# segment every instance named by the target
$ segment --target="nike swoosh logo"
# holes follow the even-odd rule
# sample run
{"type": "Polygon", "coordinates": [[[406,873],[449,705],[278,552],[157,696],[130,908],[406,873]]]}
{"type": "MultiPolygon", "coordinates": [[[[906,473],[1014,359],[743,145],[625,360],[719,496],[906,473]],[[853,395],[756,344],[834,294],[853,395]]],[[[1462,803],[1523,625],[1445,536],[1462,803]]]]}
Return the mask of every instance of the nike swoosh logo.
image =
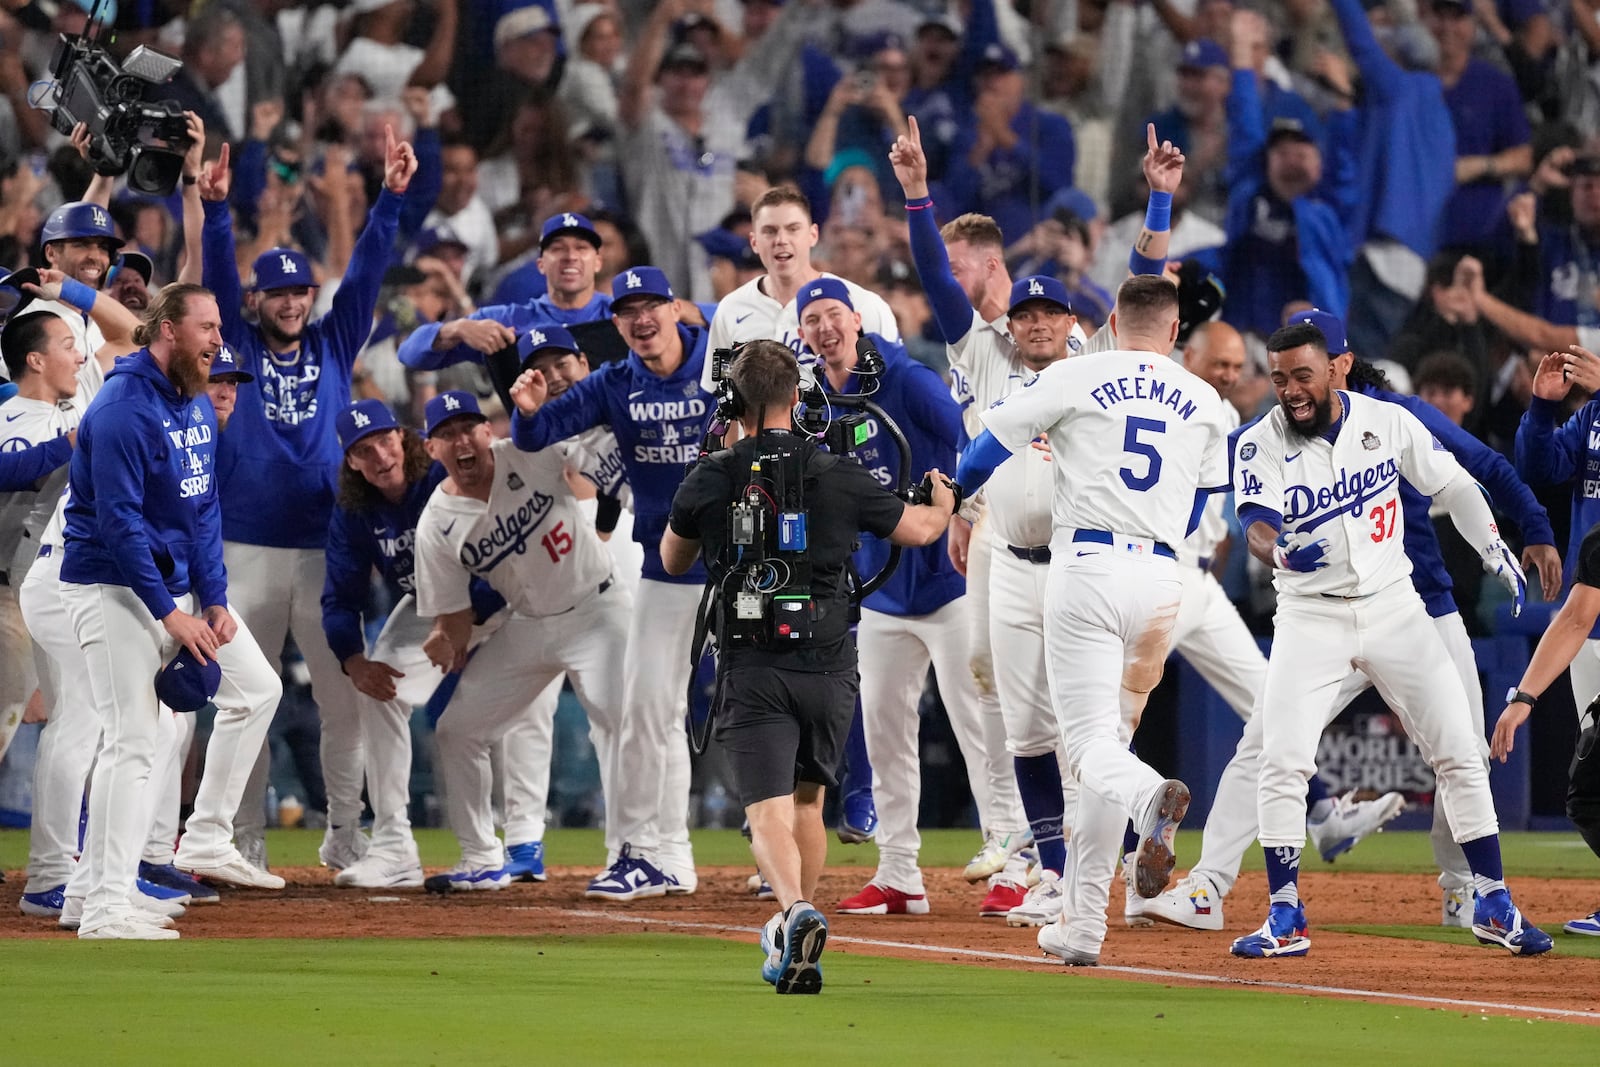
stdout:
{"type": "Polygon", "coordinates": [[[1079,557],[1083,557],[1089,555],[1096,553],[1083,551],[1079,551],[1075,554],[1079,557]]]}
{"type": "Polygon", "coordinates": [[[1301,453],[1297,452],[1293,454],[1285,456],[1285,463],[1291,463],[1298,459],[1301,453]]]}
{"type": "Polygon", "coordinates": [[[19,412],[5,416],[8,423],[13,421],[22,416],[23,412],[19,412]]]}
{"type": "Polygon", "coordinates": [[[741,323],[753,315],[753,313],[747,313],[744,315],[735,317],[734,321],[736,325],[741,323]]]}
{"type": "Polygon", "coordinates": [[[628,397],[629,400],[635,399],[643,394],[644,390],[639,390],[630,393],[628,397]]]}
{"type": "Polygon", "coordinates": [[[447,536],[450,534],[457,520],[452,520],[449,524],[442,528],[442,533],[447,536]]]}

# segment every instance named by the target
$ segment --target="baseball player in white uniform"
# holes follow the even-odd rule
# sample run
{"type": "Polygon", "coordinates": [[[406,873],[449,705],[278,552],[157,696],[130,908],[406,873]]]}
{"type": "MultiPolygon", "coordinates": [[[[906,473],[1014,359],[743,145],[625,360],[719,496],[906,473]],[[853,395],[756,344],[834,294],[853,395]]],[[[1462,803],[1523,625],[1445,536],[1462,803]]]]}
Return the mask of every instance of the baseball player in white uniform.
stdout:
{"type": "Polygon", "coordinates": [[[434,620],[424,648],[436,666],[464,671],[450,705],[437,724],[437,747],[446,787],[449,822],[461,845],[461,862],[428,883],[439,889],[499,889],[509,883],[503,846],[494,834],[490,797],[490,747],[515,720],[532,713],[533,698],[565,671],[588,714],[613,732],[621,724],[622,678],[617,666],[624,657],[631,610],[627,589],[612,580],[612,561],[567,484],[560,451],[523,452],[508,440],[495,441],[471,394],[452,390],[432,399],[426,409],[430,452],[450,473],[426,505],[417,526],[416,585],[418,615],[434,620]],[[468,661],[473,615],[467,583],[477,575],[505,597],[510,614],[468,661]]]}
{"type": "Polygon", "coordinates": [[[1064,876],[1066,891],[1063,917],[1039,931],[1040,948],[1072,965],[1095,965],[1106,932],[1105,911],[1125,820],[1132,819],[1142,836],[1136,866],[1139,892],[1150,897],[1164,889],[1173,864],[1173,836],[1188,804],[1188,789],[1179,781],[1163,778],[1129,751],[1134,711],[1123,692],[1149,692],[1160,680],[1183,590],[1173,545],[1183,542],[1201,490],[1226,484],[1225,416],[1216,390],[1168,359],[1178,328],[1176,287],[1161,277],[1137,276],[1122,284],[1110,325],[1119,349],[1056,362],[982,415],[987,429],[964,454],[957,477],[964,490],[980,486],[1000,463],[1044,433],[1056,460],[1045,635],[1048,679],[1071,772],[1082,786],[1064,876]]]}
{"type": "Polygon", "coordinates": [[[1264,729],[1258,796],[1261,841],[1266,858],[1271,907],[1262,928],[1233,942],[1234,955],[1258,958],[1306,955],[1311,944],[1296,882],[1305,836],[1304,797],[1318,742],[1352,666],[1369,676],[1438,776],[1437,796],[1471,868],[1477,896],[1472,930],[1479,941],[1528,956],[1549,950],[1551,939],[1522,918],[1503,882],[1497,823],[1480,736],[1474,736],[1461,678],[1410,580],[1411,564],[1404,551],[1400,478],[1447,508],[1458,531],[1480,551],[1486,570],[1509,586],[1519,611],[1527,587],[1518,563],[1501,539],[1480,487],[1412,414],[1393,404],[1332,388],[1334,369],[1324,333],[1312,324],[1295,324],[1279,330],[1268,342],[1271,377],[1280,405],[1239,437],[1234,482],[1238,512],[1252,555],[1274,568],[1278,598],[1274,639],[1260,711],[1264,729]]]}

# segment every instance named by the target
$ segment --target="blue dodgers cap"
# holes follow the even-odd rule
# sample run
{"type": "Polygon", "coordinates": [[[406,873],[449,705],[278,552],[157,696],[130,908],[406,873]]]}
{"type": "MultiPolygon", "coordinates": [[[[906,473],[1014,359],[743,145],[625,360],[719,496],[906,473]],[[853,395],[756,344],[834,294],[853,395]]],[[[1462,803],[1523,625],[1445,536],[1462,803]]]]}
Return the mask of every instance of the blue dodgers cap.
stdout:
{"type": "Polygon", "coordinates": [[[472,393],[460,390],[451,390],[440,394],[428,402],[425,408],[425,432],[431,436],[441,424],[459,416],[471,416],[480,421],[486,421],[486,417],[482,413],[476,397],[472,393]]]}
{"type": "Polygon", "coordinates": [[[285,248],[274,248],[259,255],[252,266],[253,288],[258,291],[296,287],[317,287],[309,258],[302,252],[285,248]]]}
{"type": "Polygon", "coordinates": [[[803,285],[797,297],[797,315],[802,315],[809,304],[816,301],[830,299],[842,301],[848,308],[855,310],[847,287],[841,279],[830,277],[824,277],[803,285]]]}
{"type": "Polygon", "coordinates": [[[1014,283],[1011,290],[1008,314],[1023,304],[1032,301],[1045,301],[1057,304],[1070,314],[1072,310],[1069,295],[1064,285],[1056,278],[1045,275],[1035,275],[1020,279],[1014,283]]]}
{"type": "Polygon", "coordinates": [[[978,60],[976,67],[981,72],[987,69],[995,69],[1006,72],[1016,71],[1021,64],[1017,53],[1009,47],[999,42],[993,42],[986,46],[978,60]]]}
{"type": "Polygon", "coordinates": [[[602,244],[602,239],[591,221],[584,215],[570,212],[552,216],[542,224],[539,247],[542,252],[549,243],[558,236],[571,235],[582,237],[599,250],[602,244]]]}
{"type": "Polygon", "coordinates": [[[1189,42],[1184,48],[1178,65],[1179,69],[1203,70],[1215,67],[1230,68],[1231,64],[1226,50],[1215,41],[1205,38],[1201,38],[1189,42]]]}
{"type": "Polygon", "coordinates": [[[382,401],[370,398],[357,401],[337,416],[335,424],[337,434],[342,450],[346,452],[361,439],[372,434],[398,428],[398,423],[390,410],[382,401]]]}
{"type": "Polygon", "coordinates": [[[1298,313],[1290,317],[1286,325],[1308,324],[1317,328],[1323,335],[1326,340],[1327,350],[1330,355],[1344,354],[1349,351],[1347,336],[1343,322],[1337,317],[1321,309],[1314,308],[1298,313]]]}
{"type": "Polygon", "coordinates": [[[202,665],[187,648],[182,648],[155,677],[155,692],[161,703],[176,712],[187,713],[195,712],[210,703],[219,689],[222,676],[220,664],[213,658],[202,665]]]}
{"type": "Polygon", "coordinates": [[[654,266],[639,266],[624,271],[612,278],[612,293],[613,307],[625,300],[640,296],[646,296],[672,300],[675,296],[664,272],[654,266]]]}
{"type": "Polygon", "coordinates": [[[706,252],[709,257],[727,259],[737,267],[743,269],[763,269],[760,260],[747,239],[732,231],[724,228],[718,228],[696,235],[695,239],[706,252]]]}
{"type": "Polygon", "coordinates": [[[519,336],[517,343],[519,359],[524,362],[545,351],[562,351],[574,354],[580,354],[581,350],[570,331],[560,326],[551,325],[536,327],[519,336]]]}
{"type": "Polygon", "coordinates": [[[425,229],[418,234],[412,245],[412,253],[413,257],[429,254],[442,246],[452,246],[468,251],[470,247],[448,223],[442,223],[436,226],[425,229]]]}
{"type": "Polygon", "coordinates": [[[225,377],[230,377],[240,382],[254,381],[254,375],[243,369],[233,349],[224,344],[212,359],[209,377],[212,382],[225,377]]]}

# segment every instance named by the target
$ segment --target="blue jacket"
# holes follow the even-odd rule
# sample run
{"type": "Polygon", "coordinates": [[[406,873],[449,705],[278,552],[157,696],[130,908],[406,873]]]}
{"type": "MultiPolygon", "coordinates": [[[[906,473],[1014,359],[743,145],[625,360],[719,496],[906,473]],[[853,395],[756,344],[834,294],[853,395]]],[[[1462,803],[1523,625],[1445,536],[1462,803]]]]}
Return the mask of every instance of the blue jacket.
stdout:
{"type": "Polygon", "coordinates": [[[70,461],[73,449],[71,440],[64,435],[53,440],[14,452],[0,452],[0,492],[13,492],[30,488],[41,479],[70,461]]]}
{"type": "MultiPolygon", "coordinates": [[[[1305,275],[1306,292],[1296,294],[1337,316],[1344,317],[1349,303],[1348,273],[1356,252],[1347,235],[1345,220],[1352,211],[1357,188],[1355,181],[1355,156],[1351,150],[1357,117],[1354,111],[1331,112],[1327,120],[1322,182],[1316,190],[1292,202],[1298,263],[1305,275]]],[[[1244,240],[1251,228],[1254,200],[1266,191],[1266,132],[1255,72],[1236,70],[1227,104],[1229,128],[1227,180],[1230,191],[1226,221],[1229,249],[1225,256],[1224,280],[1234,296],[1262,280],[1244,251],[1244,240]]]]}
{"type": "Polygon", "coordinates": [[[668,575],[661,565],[659,547],[675,493],[688,467],[697,461],[705,429],[715,405],[714,396],[699,386],[709,336],[703,328],[678,326],[686,356],[683,364],[665,379],[651,372],[633,352],[623,361],[605,364],[539,410],[531,420],[517,412],[512,421],[512,439],[518,448],[535,452],[596,426],[609,426],[618,442],[631,491],[634,514],[633,538],[644,548],[643,577],[653,580],[683,584],[703,584],[707,578],[702,563],[680,578],[668,575]]]}
{"type": "MultiPolygon", "coordinates": [[[[1578,559],[1578,550],[1584,535],[1600,518],[1600,400],[1590,401],[1558,428],[1554,422],[1562,409],[1561,403],[1532,397],[1515,435],[1514,453],[1516,472],[1532,487],[1572,483],[1571,531],[1564,566],[1564,581],[1570,584],[1578,559]]],[[[1591,639],[1600,639],[1600,621],[1590,632],[1591,639]]]]}
{"type": "Polygon", "coordinates": [[[371,331],[378,292],[394,240],[403,198],[384,190],[372,210],[328,314],[305,326],[294,361],[285,363],[270,351],[258,326],[245,322],[231,226],[226,204],[205,202],[204,283],[216,296],[222,312],[223,336],[255,381],[240,386],[236,409],[222,438],[218,462],[223,512],[223,535],[229,541],[280,548],[323,548],[334,503],[337,471],[343,457],[334,426],[336,415],[350,405],[352,365],[371,331]]]}
{"type": "MultiPolygon", "coordinates": [[[[911,452],[909,479],[914,483],[931,467],[948,473],[955,471],[957,443],[962,433],[961,410],[940,375],[909,357],[901,346],[870,334],[886,364],[877,392],[871,397],[904,433],[911,452]]],[[[884,586],[862,601],[865,608],[896,616],[928,615],[965,593],[965,581],[949,561],[944,535],[934,545],[903,549],[897,569],[884,586]]],[[[868,441],[853,453],[883,487],[894,487],[900,468],[900,455],[894,440],[871,416],[867,422],[868,441]]],[[[868,534],[861,534],[861,546],[854,555],[855,568],[864,579],[880,571],[892,546],[868,534]]],[[[854,393],[859,381],[853,374],[843,390],[834,390],[819,367],[818,377],[827,393],[854,393]]]]}
{"type": "MultiPolygon", "coordinates": [[[[1547,513],[1511,465],[1500,454],[1458,426],[1435,407],[1419,398],[1371,388],[1358,390],[1368,396],[1400,405],[1417,417],[1430,432],[1486,490],[1494,507],[1515,522],[1526,544],[1555,544],[1547,513]]],[[[1413,566],[1412,580],[1431,617],[1440,617],[1457,611],[1435,528],[1429,514],[1430,500],[1402,477],[1399,485],[1404,519],[1404,548],[1413,566]]]]}
{"type": "MultiPolygon", "coordinates": [[[[435,462],[421,480],[408,486],[406,496],[396,505],[382,499],[372,512],[353,513],[336,506],[328,534],[326,577],[321,599],[324,631],[331,649],[340,662],[365,651],[361,614],[369,599],[371,573],[376,569],[394,597],[414,592],[416,528],[420,515],[437,486],[448,477],[443,467],[435,462]]],[[[480,579],[472,579],[473,604],[480,622],[504,606],[504,600],[480,579]]]]}
{"type": "Polygon", "coordinates": [[[1589,242],[1575,224],[1560,225],[1540,224],[1539,229],[1540,272],[1534,294],[1533,314],[1556,324],[1590,327],[1600,325],[1600,300],[1590,287],[1592,278],[1600,264],[1600,242],[1589,242]]]}
{"type": "Polygon", "coordinates": [[[1024,102],[1009,126],[1018,139],[1015,146],[1007,150],[995,149],[975,168],[968,158],[977,138],[975,123],[964,130],[952,145],[946,183],[951,200],[957,211],[983,213],[992,216],[1004,234],[1024,234],[1037,221],[1032,198],[1037,184],[1037,204],[1044,205],[1057,190],[1072,187],[1075,161],[1075,144],[1071,124],[1064,118],[1024,102]]]}
{"type": "Polygon", "coordinates": [[[1373,237],[1392,237],[1427,260],[1437,251],[1445,207],[1455,190],[1456,134],[1438,77],[1430,73],[1406,71],[1387,55],[1374,36],[1361,0],[1330,0],[1350,53],[1362,76],[1356,188],[1359,192],[1347,222],[1348,239],[1353,249],[1373,237]]]}
{"type": "MultiPolygon", "coordinates": [[[[567,326],[610,319],[612,298],[602,293],[598,293],[582,308],[568,310],[557,307],[545,295],[526,303],[492,305],[478,309],[468,318],[498,322],[511,328],[518,334],[541,326],[556,325],[567,326]]],[[[446,351],[434,351],[432,346],[443,324],[432,322],[414,331],[399,348],[398,357],[405,366],[420,370],[434,370],[462,362],[483,362],[483,354],[462,343],[446,351]]]]}
{"type": "Polygon", "coordinates": [[[130,587],[157,620],[176,609],[175,597],[194,591],[201,608],[227,605],[216,473],[217,424],[209,397],[183,398],[145,348],[118,361],[83,417],[70,467],[70,498],[65,514],[65,552],[61,575],[64,582],[130,587]]]}

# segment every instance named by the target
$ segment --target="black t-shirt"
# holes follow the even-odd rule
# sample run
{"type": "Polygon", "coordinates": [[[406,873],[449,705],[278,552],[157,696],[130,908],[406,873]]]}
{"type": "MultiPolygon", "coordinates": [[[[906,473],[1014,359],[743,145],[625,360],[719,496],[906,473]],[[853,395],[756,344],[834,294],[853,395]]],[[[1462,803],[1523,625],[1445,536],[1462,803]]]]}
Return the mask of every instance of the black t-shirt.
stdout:
{"type": "Polygon", "coordinates": [[[1578,559],[1575,572],[1575,581],[1594,588],[1600,588],[1600,523],[1588,529],[1581,542],[1578,551],[1578,559]]]}
{"type": "MultiPolygon", "coordinates": [[[[904,502],[884,488],[858,463],[823,452],[812,452],[806,463],[802,492],[807,514],[807,557],[812,566],[812,589],[817,611],[813,640],[801,648],[777,650],[739,648],[730,650],[730,662],[738,666],[774,666],[792,670],[829,671],[853,668],[856,654],[850,638],[847,576],[850,559],[859,531],[887,539],[897,526],[905,508],[904,502]]],[[[726,573],[717,567],[728,538],[728,510],[748,484],[757,441],[747,438],[707,458],[690,472],[675,494],[668,524],[678,536],[699,540],[714,582],[726,573]]]]}

